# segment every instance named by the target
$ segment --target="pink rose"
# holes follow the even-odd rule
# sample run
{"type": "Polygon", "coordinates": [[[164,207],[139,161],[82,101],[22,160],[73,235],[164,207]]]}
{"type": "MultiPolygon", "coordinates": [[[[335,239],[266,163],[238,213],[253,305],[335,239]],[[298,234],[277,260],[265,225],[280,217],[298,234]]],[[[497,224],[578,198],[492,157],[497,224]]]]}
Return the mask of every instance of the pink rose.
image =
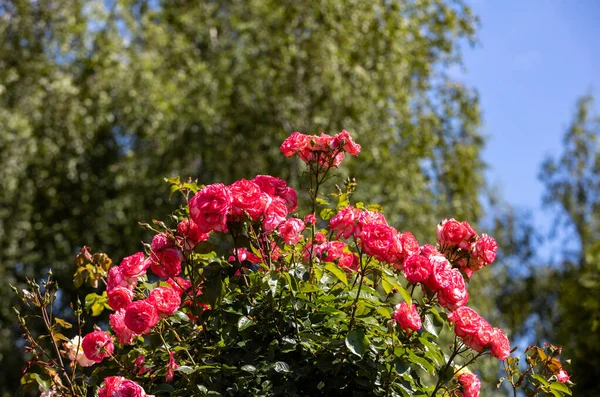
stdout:
{"type": "Polygon", "coordinates": [[[135,280],[139,277],[145,275],[147,268],[145,264],[145,257],[143,252],[139,252],[135,254],[124,258],[119,266],[124,277],[130,279],[135,280]]]}
{"type": "Polygon", "coordinates": [[[211,233],[201,233],[196,223],[187,219],[185,219],[179,223],[177,229],[179,235],[182,239],[182,245],[186,251],[191,251],[199,242],[204,241],[208,239],[211,233]]]}
{"type": "Polygon", "coordinates": [[[439,305],[450,310],[455,310],[459,307],[466,305],[468,298],[468,292],[462,275],[458,269],[452,267],[451,272],[450,282],[448,286],[440,290],[438,294],[439,305]]]}
{"type": "Polygon", "coordinates": [[[336,239],[339,239],[341,235],[345,239],[349,238],[354,234],[356,227],[356,223],[360,214],[360,210],[357,209],[352,206],[347,206],[339,211],[329,222],[330,231],[337,232],[336,239]]]}
{"type": "Polygon", "coordinates": [[[568,374],[565,370],[561,369],[557,375],[557,380],[562,383],[565,383],[569,381],[570,379],[569,375],[568,374]]]}
{"type": "Polygon", "coordinates": [[[288,211],[285,202],[282,198],[277,197],[273,197],[267,208],[265,210],[265,215],[262,224],[263,228],[266,232],[270,232],[274,230],[280,224],[285,221],[288,211]]]}
{"type": "Polygon", "coordinates": [[[387,225],[387,222],[383,213],[372,211],[367,210],[360,212],[357,222],[357,227],[354,234],[360,235],[364,226],[368,224],[376,224],[387,225]]]}
{"type": "Polygon", "coordinates": [[[242,220],[244,215],[246,212],[252,220],[256,221],[263,215],[265,208],[265,201],[261,198],[262,192],[261,188],[255,183],[246,179],[242,179],[229,186],[229,190],[231,193],[232,200],[231,209],[231,216],[233,220],[242,220]]]}
{"type": "Polygon", "coordinates": [[[155,256],[151,265],[151,270],[158,276],[162,278],[176,277],[182,272],[181,264],[183,257],[182,253],[177,249],[166,249],[168,250],[161,251],[154,254],[155,256]]]}
{"type": "Polygon", "coordinates": [[[82,343],[82,347],[85,355],[88,359],[97,363],[101,362],[105,358],[111,356],[114,350],[113,338],[107,333],[103,331],[94,331],[84,336],[82,343]]]}
{"type": "Polygon", "coordinates": [[[67,342],[63,343],[64,348],[66,349],[66,353],[68,357],[71,361],[77,361],[80,366],[84,367],[88,367],[94,365],[96,362],[87,358],[83,350],[82,345],[82,340],[84,339],[77,335],[72,339],[67,342]]]}
{"type": "Polygon", "coordinates": [[[298,243],[302,238],[302,232],[305,228],[305,224],[302,220],[295,218],[290,218],[278,226],[279,234],[285,243],[289,245],[294,245],[298,243]]]}
{"type": "Polygon", "coordinates": [[[283,142],[280,148],[285,157],[291,157],[295,154],[301,151],[309,144],[310,138],[308,135],[302,134],[298,132],[294,132],[283,142]]]}
{"type": "Polygon", "coordinates": [[[288,212],[289,213],[290,213],[296,210],[298,206],[298,203],[297,194],[293,188],[289,187],[287,187],[285,191],[280,194],[279,197],[283,199],[286,205],[288,212]]]}
{"type": "Polygon", "coordinates": [[[176,277],[172,278],[168,278],[167,283],[178,293],[180,297],[184,294],[184,292],[191,288],[192,284],[190,280],[179,277],[176,277]]]}
{"type": "Polygon", "coordinates": [[[425,245],[421,247],[420,254],[425,257],[428,258],[433,255],[442,256],[443,256],[434,246],[429,244],[425,244],[425,245]]]}
{"type": "Polygon", "coordinates": [[[146,394],[142,387],[133,381],[125,379],[124,377],[118,376],[105,377],[104,386],[98,390],[98,397],[153,397],[146,394]]]}
{"type": "Polygon", "coordinates": [[[129,288],[119,286],[112,289],[108,291],[108,303],[114,311],[118,311],[119,309],[123,309],[127,307],[133,300],[134,295],[132,290],[128,289],[129,288]]]}
{"type": "Polygon", "coordinates": [[[361,146],[353,141],[349,133],[344,129],[342,132],[334,136],[334,140],[333,145],[352,155],[357,156],[360,152],[361,146]]]}
{"type": "Polygon", "coordinates": [[[359,259],[357,255],[349,252],[342,252],[339,258],[338,259],[338,266],[342,267],[342,268],[351,270],[356,271],[358,271],[359,263],[359,259]]]}
{"type": "Polygon", "coordinates": [[[423,282],[427,281],[431,274],[432,270],[432,265],[429,260],[425,257],[417,254],[414,254],[407,257],[404,262],[404,273],[407,280],[412,283],[416,283],[423,282]]]}
{"type": "Polygon", "coordinates": [[[258,175],[251,181],[258,185],[262,191],[273,197],[280,197],[287,193],[288,189],[287,183],[283,180],[269,175],[258,175]]]}
{"type": "Polygon", "coordinates": [[[452,281],[452,268],[449,262],[446,257],[439,255],[432,255],[428,258],[432,265],[432,271],[431,275],[429,279],[426,283],[427,287],[434,291],[441,290],[447,288],[451,285],[452,281]]]}
{"type": "Polygon", "coordinates": [[[480,352],[491,342],[494,331],[490,324],[482,318],[473,310],[467,307],[461,307],[448,315],[448,321],[454,324],[455,334],[461,338],[465,344],[475,351],[480,352]]]}
{"type": "Polygon", "coordinates": [[[165,317],[169,316],[173,314],[177,311],[181,304],[181,300],[180,296],[173,288],[167,287],[157,287],[151,291],[147,299],[149,303],[153,304],[161,317],[165,317]]]}
{"type": "Polygon", "coordinates": [[[137,284],[137,278],[134,279],[125,277],[120,266],[115,266],[117,267],[112,267],[109,271],[107,279],[107,292],[117,287],[124,287],[129,289],[133,289],[137,284]]]}
{"type": "Polygon", "coordinates": [[[480,395],[481,382],[480,381],[475,374],[465,371],[459,375],[458,380],[460,384],[462,393],[462,397],[479,397],[480,395]]]}
{"type": "Polygon", "coordinates": [[[420,317],[415,304],[413,304],[409,307],[405,301],[395,306],[394,318],[403,330],[407,331],[410,329],[417,331],[422,328],[422,321],[420,317]]]}
{"type": "Polygon", "coordinates": [[[397,238],[397,232],[393,227],[382,224],[367,224],[362,229],[360,237],[362,249],[368,255],[372,256],[379,261],[383,262],[394,263],[400,259],[402,252],[402,248],[397,238]]]}
{"type": "Polygon", "coordinates": [[[189,203],[190,211],[190,215],[192,219],[197,225],[201,233],[207,233],[212,231],[223,232],[227,232],[227,215],[231,208],[232,198],[230,191],[225,185],[218,183],[217,184],[207,185],[192,198],[189,203]]]}
{"type": "Polygon", "coordinates": [[[490,344],[491,342],[491,354],[495,357],[503,361],[509,357],[511,348],[510,347],[510,343],[507,337],[504,333],[502,329],[498,328],[494,328],[492,334],[490,344]]]}
{"type": "Polygon", "coordinates": [[[155,306],[146,299],[144,300],[139,300],[132,303],[126,309],[124,320],[126,326],[137,334],[146,334],[158,323],[159,319],[158,312],[155,306]]]}
{"type": "Polygon", "coordinates": [[[121,309],[112,314],[109,316],[109,320],[111,327],[115,333],[120,344],[125,345],[131,344],[136,334],[126,326],[124,321],[125,313],[125,309],[121,309]]]}
{"type": "Polygon", "coordinates": [[[314,225],[316,222],[316,218],[314,214],[307,214],[304,219],[304,223],[308,226],[314,225]]]}
{"type": "Polygon", "coordinates": [[[163,250],[174,247],[175,246],[174,242],[170,239],[168,235],[164,233],[157,233],[152,239],[151,245],[151,249],[153,252],[157,252],[163,250]]]}
{"type": "Polygon", "coordinates": [[[469,267],[473,270],[478,270],[482,267],[492,263],[495,259],[498,246],[494,238],[490,237],[485,234],[481,234],[483,235],[475,242],[471,246],[471,261],[469,261],[469,267]]]}
{"type": "Polygon", "coordinates": [[[468,232],[465,226],[461,223],[452,218],[453,219],[445,219],[438,225],[436,230],[439,244],[442,246],[457,246],[468,236],[468,232]]]}

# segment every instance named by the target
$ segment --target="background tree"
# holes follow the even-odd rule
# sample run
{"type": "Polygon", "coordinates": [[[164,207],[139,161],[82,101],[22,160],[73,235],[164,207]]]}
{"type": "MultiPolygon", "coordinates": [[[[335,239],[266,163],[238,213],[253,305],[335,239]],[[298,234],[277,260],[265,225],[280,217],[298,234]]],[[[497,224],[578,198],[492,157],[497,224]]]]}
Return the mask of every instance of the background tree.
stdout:
{"type": "Polygon", "coordinates": [[[563,251],[555,254],[560,260],[557,267],[549,267],[536,281],[541,298],[545,301],[546,312],[553,315],[544,317],[552,320],[541,334],[564,346],[571,356],[576,394],[583,396],[597,396],[600,392],[600,347],[597,342],[600,324],[600,139],[600,116],[594,113],[594,100],[590,95],[578,99],[574,118],[563,139],[563,154],[558,158],[545,160],[540,178],[546,185],[545,203],[557,210],[555,227],[558,232],[555,241],[562,239],[563,251]]]}
{"type": "MultiPolygon", "coordinates": [[[[399,214],[392,222],[401,230],[412,230],[420,239],[433,234],[434,225],[444,216],[476,221],[480,214],[479,194],[483,185],[480,152],[483,141],[477,129],[480,115],[476,93],[447,75],[447,67],[461,64],[460,44],[474,39],[475,18],[462,1],[316,1],[305,4],[291,1],[114,1],[52,0],[41,2],[7,0],[0,5],[0,277],[15,285],[52,267],[66,293],[64,302],[71,300],[72,257],[84,243],[117,259],[137,249],[144,236],[136,221],[151,219],[169,192],[161,178],[176,175],[197,177],[203,183],[253,177],[257,173],[274,173],[297,187],[301,165],[285,163],[275,147],[291,132],[336,132],[346,127],[363,145],[360,168],[350,164],[342,173],[358,178],[360,198],[379,201],[390,214],[399,214]]],[[[2,366],[7,369],[22,366],[13,346],[16,330],[8,296],[0,306],[2,366]]],[[[0,380],[5,396],[12,391],[19,373],[4,370],[0,380]]]]}

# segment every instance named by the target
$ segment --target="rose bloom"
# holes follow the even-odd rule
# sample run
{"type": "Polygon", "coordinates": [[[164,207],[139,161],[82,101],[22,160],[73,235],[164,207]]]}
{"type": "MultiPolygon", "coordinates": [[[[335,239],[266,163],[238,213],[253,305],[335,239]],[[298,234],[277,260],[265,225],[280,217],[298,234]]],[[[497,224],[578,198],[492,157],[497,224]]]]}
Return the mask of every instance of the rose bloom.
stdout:
{"type": "Polygon", "coordinates": [[[346,270],[347,269],[355,271],[358,271],[359,263],[359,259],[357,255],[352,253],[346,252],[342,252],[341,256],[338,259],[338,266],[339,266],[346,270]]]}
{"type": "Polygon", "coordinates": [[[197,224],[198,228],[201,233],[207,233],[212,231],[223,232],[227,232],[227,215],[230,210],[232,202],[232,197],[228,188],[224,184],[216,183],[218,184],[207,185],[195,195],[189,202],[190,214],[193,221],[197,224]]]}
{"type": "Polygon", "coordinates": [[[345,239],[349,238],[353,235],[356,228],[356,223],[360,214],[360,210],[357,209],[352,206],[347,206],[339,211],[329,222],[330,231],[337,232],[336,239],[339,239],[341,235],[345,239]]]}
{"type": "Polygon", "coordinates": [[[407,257],[404,262],[404,273],[407,280],[412,283],[416,283],[423,282],[427,281],[432,271],[432,265],[430,261],[425,257],[418,254],[414,254],[407,257]]]}
{"type": "Polygon", "coordinates": [[[117,287],[124,287],[129,289],[133,289],[137,284],[137,278],[134,279],[125,277],[123,274],[122,270],[119,266],[115,266],[110,269],[108,273],[107,281],[107,285],[106,289],[109,291],[117,287]]]}
{"type": "Polygon", "coordinates": [[[146,300],[139,300],[132,303],[126,309],[124,320],[126,326],[137,334],[146,334],[158,323],[159,319],[158,312],[154,304],[145,299],[146,300]]]}
{"type": "Polygon", "coordinates": [[[346,130],[342,130],[342,132],[334,136],[333,144],[335,147],[342,148],[344,152],[346,152],[352,155],[357,156],[360,152],[361,146],[353,141],[351,136],[346,130]]]}
{"type": "Polygon", "coordinates": [[[186,251],[191,251],[199,242],[204,241],[208,239],[211,233],[201,233],[196,223],[187,219],[183,219],[178,225],[177,229],[178,233],[182,238],[182,245],[186,251]]]}
{"type": "Polygon", "coordinates": [[[490,349],[493,356],[503,361],[509,357],[511,348],[510,347],[510,343],[508,339],[501,328],[494,328],[492,334],[490,343],[491,343],[490,349]]]}
{"type": "Polygon", "coordinates": [[[441,246],[457,246],[468,236],[468,232],[464,225],[452,218],[453,219],[445,219],[437,226],[436,230],[438,241],[441,246]]]}
{"type": "Polygon", "coordinates": [[[94,331],[84,336],[82,343],[82,347],[85,355],[88,359],[98,363],[102,361],[106,357],[110,356],[114,350],[113,338],[107,333],[103,331],[94,331]]]}
{"type": "Polygon", "coordinates": [[[181,300],[180,296],[173,288],[167,287],[157,287],[151,291],[147,299],[149,303],[153,304],[157,308],[158,313],[161,317],[165,317],[169,316],[173,314],[177,311],[181,304],[181,300]]]}
{"type": "Polygon", "coordinates": [[[280,224],[285,221],[288,211],[285,202],[282,198],[277,197],[273,197],[267,208],[265,209],[263,222],[262,223],[263,228],[266,232],[270,232],[274,230],[280,224]]]}
{"type": "Polygon", "coordinates": [[[109,320],[111,327],[116,335],[118,340],[121,345],[126,345],[131,344],[136,334],[126,326],[124,321],[125,313],[125,309],[121,309],[112,314],[109,316],[109,320]]]}
{"type": "Polygon", "coordinates": [[[281,151],[285,157],[291,157],[295,154],[303,150],[309,143],[311,138],[307,135],[298,132],[294,132],[284,141],[280,147],[281,151]]]}
{"type": "Polygon", "coordinates": [[[77,361],[80,366],[84,367],[88,367],[96,363],[95,361],[88,359],[85,355],[82,346],[82,342],[83,338],[78,335],[74,337],[74,338],[67,342],[63,343],[65,349],[68,357],[72,361],[77,361]]]}
{"type": "Polygon", "coordinates": [[[255,183],[246,179],[242,179],[229,186],[229,190],[231,193],[232,200],[231,209],[231,218],[234,220],[242,220],[246,212],[254,222],[257,220],[263,215],[265,208],[265,202],[261,197],[263,192],[259,186],[255,183]]]}
{"type": "Polygon", "coordinates": [[[570,378],[567,372],[563,369],[561,369],[557,375],[557,380],[562,383],[564,383],[568,382],[570,378]]]}
{"type": "Polygon", "coordinates": [[[480,352],[491,342],[493,331],[493,329],[489,323],[473,310],[467,307],[461,307],[448,315],[448,321],[454,324],[455,334],[461,338],[465,344],[475,351],[480,352]]]}
{"type": "Polygon", "coordinates": [[[366,225],[371,224],[375,224],[388,225],[386,220],[384,214],[379,212],[365,210],[360,212],[358,216],[357,223],[355,231],[355,235],[359,236],[362,232],[362,230],[366,225]]]}
{"type": "Polygon", "coordinates": [[[135,254],[124,258],[119,266],[124,277],[137,280],[138,277],[145,275],[147,268],[145,264],[145,257],[143,252],[139,252],[135,254]]]}
{"type": "Polygon", "coordinates": [[[374,257],[381,262],[393,263],[399,260],[402,252],[402,248],[397,239],[397,231],[391,226],[380,224],[367,224],[362,229],[360,237],[362,249],[366,254],[374,257]]]}
{"type": "Polygon", "coordinates": [[[272,197],[278,197],[283,198],[282,196],[286,194],[288,190],[287,182],[284,180],[273,176],[267,175],[258,175],[250,181],[258,185],[263,192],[272,197]]]}
{"type": "Polygon", "coordinates": [[[481,383],[477,376],[469,371],[464,371],[458,376],[458,380],[460,384],[462,393],[458,396],[465,397],[479,397],[480,393],[481,383]]]}
{"type": "Polygon", "coordinates": [[[279,234],[285,243],[290,245],[294,245],[298,243],[302,238],[302,233],[306,227],[303,221],[299,219],[295,218],[291,218],[279,225],[279,234]]]}
{"type": "Polygon", "coordinates": [[[153,251],[151,255],[152,260],[151,267],[152,272],[158,276],[165,279],[178,276],[182,272],[181,263],[183,259],[183,254],[179,249],[173,248],[166,249],[157,251],[153,251]]]}
{"type": "Polygon", "coordinates": [[[433,255],[440,256],[444,256],[437,249],[436,247],[430,244],[426,244],[422,246],[420,250],[420,254],[425,257],[428,258],[433,255]]]}
{"type": "Polygon", "coordinates": [[[491,264],[495,259],[498,246],[494,238],[490,237],[483,233],[481,237],[475,242],[471,246],[471,261],[469,261],[469,267],[473,270],[478,270],[482,267],[491,264]]]}
{"type": "Polygon", "coordinates": [[[172,278],[168,278],[167,282],[181,297],[184,293],[184,292],[191,288],[192,284],[190,280],[182,278],[183,277],[176,277],[172,278]]]}
{"type": "Polygon", "coordinates": [[[314,225],[316,222],[316,218],[314,214],[307,214],[304,219],[304,223],[308,226],[314,225]]]}
{"type": "Polygon", "coordinates": [[[413,304],[409,307],[405,301],[395,306],[394,319],[400,326],[403,330],[407,331],[410,329],[417,331],[422,328],[422,321],[420,317],[415,304],[413,304]]]}
{"type": "Polygon", "coordinates": [[[98,390],[98,397],[153,397],[146,394],[142,387],[133,381],[125,379],[124,377],[118,376],[111,376],[104,379],[104,386],[98,390]]]}
{"type": "Polygon", "coordinates": [[[437,291],[448,288],[450,287],[453,281],[452,277],[452,268],[449,262],[446,257],[439,255],[432,255],[428,258],[432,265],[432,271],[430,276],[426,283],[427,287],[433,291],[437,291]]]}
{"type": "Polygon", "coordinates": [[[109,290],[107,294],[108,298],[108,303],[113,310],[116,311],[126,308],[133,300],[134,295],[132,290],[128,289],[129,288],[119,286],[109,290]]]}
{"type": "Polygon", "coordinates": [[[452,267],[451,272],[450,282],[448,286],[440,290],[438,294],[438,301],[441,306],[450,310],[455,310],[459,307],[466,305],[468,298],[468,292],[462,275],[458,269],[452,267]]]}

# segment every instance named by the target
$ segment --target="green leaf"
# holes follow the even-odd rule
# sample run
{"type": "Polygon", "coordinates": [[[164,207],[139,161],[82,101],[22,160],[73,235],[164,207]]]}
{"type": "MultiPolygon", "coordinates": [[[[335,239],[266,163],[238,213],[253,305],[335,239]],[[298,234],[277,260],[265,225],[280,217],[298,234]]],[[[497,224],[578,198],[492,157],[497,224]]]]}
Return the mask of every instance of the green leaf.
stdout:
{"type": "Polygon", "coordinates": [[[416,364],[424,370],[428,372],[429,373],[433,374],[435,370],[434,366],[427,360],[425,358],[417,356],[412,350],[406,350],[408,351],[408,355],[409,361],[416,364]]]}
{"type": "Polygon", "coordinates": [[[393,286],[390,282],[385,279],[380,280],[382,281],[381,284],[386,294],[388,294],[392,291],[393,287],[393,286]]]}
{"type": "Polygon", "coordinates": [[[555,382],[551,384],[550,385],[551,390],[556,390],[565,393],[569,395],[572,395],[572,393],[570,389],[563,383],[559,382],[555,382]]]}
{"type": "Polygon", "coordinates": [[[423,321],[423,326],[426,331],[430,333],[436,337],[440,336],[439,335],[433,323],[432,315],[426,314],[423,321]]]}
{"type": "Polygon", "coordinates": [[[329,220],[336,214],[335,211],[329,208],[326,208],[320,211],[320,217],[324,220],[329,220]]]}
{"type": "Polygon", "coordinates": [[[242,331],[250,326],[251,326],[252,322],[247,316],[241,316],[238,321],[238,330],[242,331]]]}
{"type": "Polygon", "coordinates": [[[549,382],[542,376],[538,374],[532,374],[531,377],[532,378],[536,380],[541,384],[544,386],[548,386],[549,384],[549,382]]]}
{"type": "Polygon", "coordinates": [[[251,365],[245,365],[240,368],[244,371],[253,373],[254,372],[257,370],[256,367],[255,367],[251,365]]]}
{"type": "Polygon", "coordinates": [[[346,274],[342,269],[333,263],[327,263],[324,268],[335,276],[344,284],[348,287],[348,282],[346,274]]]}
{"type": "Polygon", "coordinates": [[[175,369],[175,371],[185,373],[183,374],[188,374],[188,375],[193,373],[197,370],[195,368],[188,366],[179,366],[179,367],[175,369]]]}
{"type": "Polygon", "coordinates": [[[284,362],[278,361],[277,363],[276,361],[274,368],[276,372],[281,373],[286,373],[291,372],[288,364],[284,362]]]}
{"type": "Polygon", "coordinates": [[[71,328],[72,326],[71,324],[62,319],[55,317],[54,319],[56,323],[67,329],[71,328]]]}
{"type": "Polygon", "coordinates": [[[368,340],[366,337],[362,328],[353,328],[348,334],[345,340],[345,344],[352,353],[361,357],[365,354],[368,346],[368,340]]]}

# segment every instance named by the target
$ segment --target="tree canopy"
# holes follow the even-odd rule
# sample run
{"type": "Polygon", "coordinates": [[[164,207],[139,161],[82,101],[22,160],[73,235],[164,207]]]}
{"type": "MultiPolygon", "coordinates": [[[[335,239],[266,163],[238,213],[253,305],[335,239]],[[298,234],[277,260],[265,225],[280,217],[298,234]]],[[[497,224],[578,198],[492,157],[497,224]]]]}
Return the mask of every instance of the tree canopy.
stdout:
{"type": "MultiPolygon", "coordinates": [[[[137,222],[150,220],[170,194],[163,178],[177,175],[196,178],[201,182],[228,181],[274,171],[297,187],[302,165],[285,163],[274,145],[294,131],[310,132],[349,130],[363,145],[361,165],[349,164],[342,172],[359,180],[358,196],[377,201],[398,218],[390,220],[402,230],[413,230],[419,239],[432,234],[434,225],[445,216],[476,221],[480,214],[479,194],[483,184],[480,151],[484,141],[477,130],[480,114],[476,92],[447,74],[448,67],[461,64],[460,46],[475,39],[476,18],[462,1],[427,0],[365,1],[334,0],[303,3],[288,1],[159,1],[5,0],[0,7],[0,277],[15,285],[52,267],[63,287],[70,288],[73,256],[84,243],[117,259],[139,247],[144,234],[137,222]]],[[[8,297],[1,300],[2,364],[7,368],[17,366],[11,337],[16,331],[8,297]]],[[[3,373],[0,383],[7,394],[18,373],[3,373]]]]}

